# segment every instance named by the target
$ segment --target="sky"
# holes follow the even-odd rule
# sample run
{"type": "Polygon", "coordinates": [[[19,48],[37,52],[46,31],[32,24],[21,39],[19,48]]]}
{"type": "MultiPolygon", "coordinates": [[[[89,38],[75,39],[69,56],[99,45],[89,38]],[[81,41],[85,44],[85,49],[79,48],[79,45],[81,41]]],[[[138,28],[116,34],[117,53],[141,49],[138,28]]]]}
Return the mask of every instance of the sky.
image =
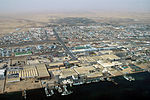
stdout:
{"type": "Polygon", "coordinates": [[[8,13],[25,12],[33,12],[50,11],[91,11],[95,10],[99,11],[103,10],[110,11],[122,11],[137,12],[141,12],[143,11],[150,12],[150,0],[0,0],[0,13],[8,13]]]}

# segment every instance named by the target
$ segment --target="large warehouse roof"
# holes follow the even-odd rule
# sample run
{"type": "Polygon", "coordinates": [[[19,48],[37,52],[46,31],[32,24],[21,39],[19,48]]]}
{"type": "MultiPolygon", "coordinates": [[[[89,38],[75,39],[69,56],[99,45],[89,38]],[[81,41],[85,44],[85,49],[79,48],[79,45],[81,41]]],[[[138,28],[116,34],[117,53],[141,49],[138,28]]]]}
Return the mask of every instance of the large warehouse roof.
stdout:
{"type": "Polygon", "coordinates": [[[45,64],[41,64],[36,66],[38,72],[38,76],[41,77],[46,77],[50,76],[46,67],[45,64]]]}

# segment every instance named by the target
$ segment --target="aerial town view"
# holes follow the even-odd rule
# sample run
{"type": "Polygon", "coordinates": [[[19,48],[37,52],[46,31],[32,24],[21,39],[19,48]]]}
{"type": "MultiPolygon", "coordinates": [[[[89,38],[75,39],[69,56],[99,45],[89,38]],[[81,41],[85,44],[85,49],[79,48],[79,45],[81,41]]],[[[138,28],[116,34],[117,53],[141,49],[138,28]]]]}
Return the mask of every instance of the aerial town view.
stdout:
{"type": "Polygon", "coordinates": [[[0,75],[0,100],[79,100],[98,100],[102,99],[109,100],[123,100],[145,99],[150,98],[150,42],[150,0],[128,0],[124,1],[118,0],[93,0],[92,2],[89,0],[71,0],[73,1],[65,0],[60,1],[58,0],[16,0],[12,1],[6,0],[2,0],[0,3],[0,75]],[[35,7],[37,9],[31,9],[35,7]]]}

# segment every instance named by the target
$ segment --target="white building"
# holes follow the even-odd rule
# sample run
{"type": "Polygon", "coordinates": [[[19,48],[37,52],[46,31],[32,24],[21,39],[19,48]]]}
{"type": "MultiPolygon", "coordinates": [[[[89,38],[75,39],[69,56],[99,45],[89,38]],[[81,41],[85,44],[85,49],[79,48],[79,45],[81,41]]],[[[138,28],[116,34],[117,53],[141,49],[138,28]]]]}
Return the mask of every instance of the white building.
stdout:
{"type": "Polygon", "coordinates": [[[4,77],[5,71],[7,69],[0,69],[0,77],[4,77]]]}

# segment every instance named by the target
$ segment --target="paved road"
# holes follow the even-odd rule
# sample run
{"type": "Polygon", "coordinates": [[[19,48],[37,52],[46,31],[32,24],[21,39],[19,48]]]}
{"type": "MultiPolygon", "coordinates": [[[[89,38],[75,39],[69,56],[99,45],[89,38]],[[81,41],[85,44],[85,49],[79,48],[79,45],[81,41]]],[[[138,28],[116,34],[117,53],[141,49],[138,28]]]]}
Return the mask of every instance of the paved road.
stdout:
{"type": "Polygon", "coordinates": [[[65,51],[66,49],[66,53],[72,57],[72,60],[77,60],[77,58],[71,53],[69,49],[62,40],[59,36],[55,29],[53,29],[53,31],[55,35],[58,40],[62,45],[64,49],[65,51]]]}

